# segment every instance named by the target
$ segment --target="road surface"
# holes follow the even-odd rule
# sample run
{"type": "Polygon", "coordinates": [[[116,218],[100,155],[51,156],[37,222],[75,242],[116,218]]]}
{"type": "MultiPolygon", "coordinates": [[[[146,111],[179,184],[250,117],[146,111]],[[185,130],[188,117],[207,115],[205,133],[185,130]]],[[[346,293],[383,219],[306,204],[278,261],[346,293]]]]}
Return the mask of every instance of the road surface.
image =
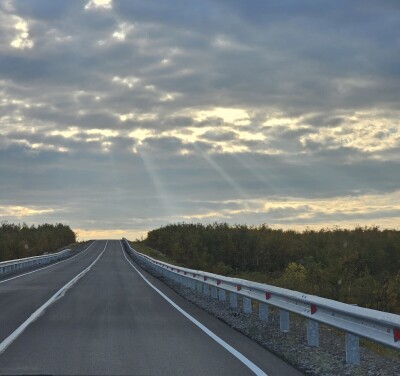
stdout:
{"type": "Polygon", "coordinates": [[[254,371],[272,376],[277,375],[296,376],[300,373],[249,339],[184,299],[164,284],[144,271],[134,262],[129,263],[123,252],[120,241],[95,241],[88,249],[73,258],[33,273],[0,283],[0,369],[1,374],[147,375],[253,375],[254,371]],[[193,318],[201,323],[214,335],[236,351],[235,356],[181,313],[145,281],[143,277],[193,318]],[[133,265],[142,273],[143,278],[132,266],[133,265]]]}

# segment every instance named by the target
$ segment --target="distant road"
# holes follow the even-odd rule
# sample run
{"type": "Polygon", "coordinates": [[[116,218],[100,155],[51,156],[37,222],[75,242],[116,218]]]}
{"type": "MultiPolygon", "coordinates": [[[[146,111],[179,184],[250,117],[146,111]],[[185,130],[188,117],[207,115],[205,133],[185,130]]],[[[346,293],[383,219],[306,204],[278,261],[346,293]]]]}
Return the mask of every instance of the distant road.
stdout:
{"type": "Polygon", "coordinates": [[[118,240],[108,241],[96,241],[85,251],[74,258],[34,273],[28,274],[0,284],[0,358],[0,374],[151,375],[246,375],[259,374],[292,376],[302,374],[244,336],[181,297],[161,282],[142,270],[132,261],[143,277],[129,264],[118,240]],[[192,322],[188,316],[198,321],[211,332],[211,337],[192,322]],[[186,317],[158,293],[160,292],[185,311],[186,317]],[[235,351],[235,356],[220,344],[221,340],[235,351]],[[150,286],[143,278],[147,279],[159,292],[150,286]]]}

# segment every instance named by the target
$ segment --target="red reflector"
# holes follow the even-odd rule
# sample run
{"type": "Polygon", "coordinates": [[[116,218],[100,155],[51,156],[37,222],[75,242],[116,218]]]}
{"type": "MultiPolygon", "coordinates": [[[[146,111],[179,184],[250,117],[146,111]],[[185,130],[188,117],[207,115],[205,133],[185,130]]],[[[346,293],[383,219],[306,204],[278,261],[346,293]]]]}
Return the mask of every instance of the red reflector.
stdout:
{"type": "Polygon", "coordinates": [[[241,285],[237,285],[237,291],[239,291],[243,288],[242,287],[241,285]]]}
{"type": "Polygon", "coordinates": [[[265,296],[267,301],[268,300],[271,298],[271,293],[267,292],[266,292],[265,296]]]}
{"type": "Polygon", "coordinates": [[[396,342],[400,341],[400,329],[398,328],[394,328],[393,331],[394,337],[394,341],[396,342]]]}
{"type": "Polygon", "coordinates": [[[311,314],[315,314],[317,311],[317,306],[313,304],[311,304],[311,314]]]}
{"type": "Polygon", "coordinates": [[[217,285],[220,285],[221,283],[221,281],[217,280],[217,285]]]}

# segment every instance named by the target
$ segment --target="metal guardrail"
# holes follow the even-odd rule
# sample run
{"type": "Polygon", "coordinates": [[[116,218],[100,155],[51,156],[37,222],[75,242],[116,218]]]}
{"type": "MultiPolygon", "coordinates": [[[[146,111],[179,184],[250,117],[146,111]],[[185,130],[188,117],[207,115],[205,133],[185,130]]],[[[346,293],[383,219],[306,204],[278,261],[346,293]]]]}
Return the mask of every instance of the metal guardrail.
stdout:
{"type": "Polygon", "coordinates": [[[25,270],[36,266],[49,264],[55,261],[60,260],[66,258],[71,255],[72,249],[65,249],[65,250],[55,253],[37,256],[19,259],[0,262],[0,277],[25,270]]]}
{"type": "Polygon", "coordinates": [[[309,346],[319,347],[318,322],[341,330],[346,333],[345,346],[347,363],[354,364],[360,364],[359,338],[362,337],[395,349],[400,350],[400,315],[359,307],[320,297],[269,285],[236,278],[232,278],[197,270],[189,269],[159,261],[134,250],[124,237],[123,242],[126,249],[134,259],[166,277],[171,279],[201,293],[223,301],[227,299],[226,292],[229,293],[230,307],[238,308],[238,294],[243,298],[243,312],[252,313],[252,300],[259,302],[259,319],[268,321],[268,307],[272,306],[280,309],[280,331],[289,332],[290,328],[290,322],[289,313],[295,313],[307,319],[307,341],[309,346]]]}

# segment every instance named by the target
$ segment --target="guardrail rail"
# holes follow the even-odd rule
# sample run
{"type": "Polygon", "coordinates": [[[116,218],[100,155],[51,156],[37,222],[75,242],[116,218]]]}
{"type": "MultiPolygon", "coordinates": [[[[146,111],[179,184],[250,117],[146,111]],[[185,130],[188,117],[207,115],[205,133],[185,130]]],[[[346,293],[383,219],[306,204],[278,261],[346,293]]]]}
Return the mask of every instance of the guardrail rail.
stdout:
{"type": "Polygon", "coordinates": [[[37,266],[46,265],[59,260],[69,257],[73,251],[70,249],[66,249],[59,252],[55,253],[25,258],[0,262],[0,277],[11,274],[26,270],[37,266]]]}
{"type": "Polygon", "coordinates": [[[232,278],[202,271],[190,269],[159,261],[135,250],[131,247],[127,239],[123,238],[123,244],[125,249],[139,264],[143,264],[150,269],[187,287],[225,302],[229,291],[229,301],[232,308],[238,308],[238,295],[243,298],[243,312],[252,313],[252,300],[259,302],[259,319],[268,320],[269,305],[278,308],[280,313],[280,331],[289,333],[290,327],[290,318],[289,313],[294,313],[306,318],[308,346],[319,347],[318,323],[322,323],[345,332],[345,340],[346,362],[352,364],[359,365],[360,361],[359,338],[362,337],[372,341],[395,349],[400,350],[400,315],[359,307],[320,297],[256,282],[236,278],[232,278]]]}

